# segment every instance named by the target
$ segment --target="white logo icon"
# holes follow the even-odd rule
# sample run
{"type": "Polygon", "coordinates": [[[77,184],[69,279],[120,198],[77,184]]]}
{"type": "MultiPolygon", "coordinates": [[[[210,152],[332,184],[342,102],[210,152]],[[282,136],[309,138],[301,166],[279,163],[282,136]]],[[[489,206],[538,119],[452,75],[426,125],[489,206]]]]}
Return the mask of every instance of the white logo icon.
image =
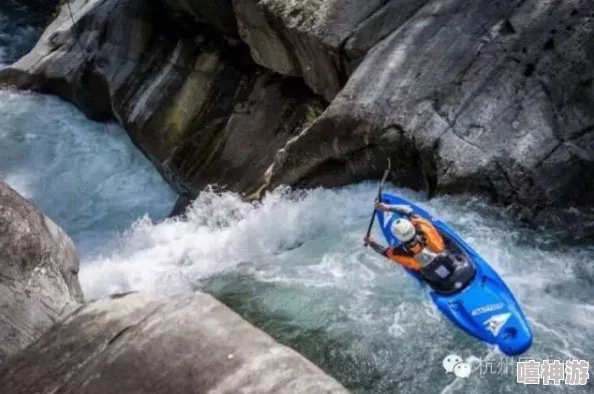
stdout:
{"type": "Polygon", "coordinates": [[[461,357],[455,354],[450,354],[444,358],[442,364],[447,373],[454,373],[458,377],[462,378],[466,378],[470,375],[471,371],[470,365],[464,362],[461,357]]]}
{"type": "Polygon", "coordinates": [[[464,378],[468,378],[471,373],[471,368],[469,364],[463,362],[458,364],[454,367],[454,373],[457,377],[464,378]]]}
{"type": "Polygon", "coordinates": [[[451,355],[446,356],[443,361],[442,364],[447,373],[449,373],[453,372],[455,365],[463,362],[462,358],[457,355],[453,354],[449,354],[451,355]]]}
{"type": "Polygon", "coordinates": [[[487,329],[495,336],[497,336],[502,328],[510,317],[512,313],[502,313],[504,314],[493,315],[487,320],[483,323],[487,329]]]}

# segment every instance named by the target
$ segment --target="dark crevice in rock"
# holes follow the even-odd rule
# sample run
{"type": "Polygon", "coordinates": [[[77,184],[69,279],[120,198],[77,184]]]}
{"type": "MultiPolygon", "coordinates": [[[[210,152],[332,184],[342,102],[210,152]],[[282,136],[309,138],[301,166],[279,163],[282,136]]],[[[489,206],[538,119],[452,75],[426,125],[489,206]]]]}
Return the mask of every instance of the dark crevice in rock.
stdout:
{"type": "Polygon", "coordinates": [[[528,63],[525,68],[524,71],[524,76],[526,77],[530,77],[534,74],[535,68],[536,67],[534,63],[528,63]]]}
{"type": "Polygon", "coordinates": [[[509,19],[505,19],[500,28],[499,31],[501,35],[514,35],[516,34],[516,30],[513,25],[510,21],[509,19]]]}
{"type": "Polygon", "coordinates": [[[594,132],[594,124],[591,124],[577,131],[567,133],[568,137],[567,140],[573,140],[581,138],[590,133],[594,132]]]}
{"type": "Polygon", "coordinates": [[[483,152],[487,153],[486,150],[477,144],[469,140],[458,132],[457,132],[455,128],[452,128],[450,129],[454,135],[464,142],[478,149],[483,152]]]}
{"type": "Polygon", "coordinates": [[[539,167],[543,165],[555,152],[565,144],[563,141],[560,141],[546,154],[541,158],[537,161],[536,167],[539,167]]]}
{"type": "Polygon", "coordinates": [[[135,291],[128,291],[130,292],[126,292],[111,294],[109,297],[112,299],[117,299],[125,297],[131,294],[138,293],[135,291]]]}
{"type": "Polygon", "coordinates": [[[370,166],[361,172],[357,172],[356,163],[358,159],[373,156],[369,153],[375,150],[385,152],[382,146],[370,145],[352,151],[340,158],[341,159],[331,157],[322,162],[294,183],[295,186],[301,188],[305,187],[308,188],[320,186],[333,187],[344,186],[350,183],[355,179],[355,182],[367,179],[380,179],[386,162],[386,155],[381,159],[375,158],[376,165],[370,166]]]}
{"type": "Polygon", "coordinates": [[[501,199],[498,193],[498,189],[496,185],[493,181],[491,177],[490,176],[485,178],[486,181],[488,186],[487,189],[488,196],[490,199],[490,201],[494,201],[495,202],[501,199]]]}
{"type": "MultiPolygon", "coordinates": [[[[380,4],[378,4],[374,10],[373,10],[362,19],[352,31],[351,33],[344,38],[338,47],[338,52],[342,61],[343,65],[354,60],[350,58],[345,49],[345,47],[350,39],[358,32],[360,28],[368,22],[374,15],[385,7],[387,3],[391,2],[393,0],[382,0],[380,4]]],[[[379,42],[382,40],[378,36],[379,42]]]]}
{"type": "Polygon", "coordinates": [[[436,159],[436,155],[428,155],[425,159],[421,159],[421,170],[425,184],[423,189],[427,191],[428,198],[432,198],[436,195],[438,187],[438,169],[436,159]]]}
{"type": "Polygon", "coordinates": [[[233,38],[237,38],[237,28],[235,16],[233,11],[232,0],[193,0],[189,1],[169,0],[151,0],[151,6],[160,14],[166,16],[169,21],[183,34],[189,36],[194,35],[199,31],[196,26],[200,24],[207,24],[221,35],[225,35],[233,38]]]}
{"type": "MultiPolygon", "coordinates": [[[[501,163],[497,160],[495,160],[494,163],[498,171],[503,177],[505,181],[509,188],[509,191],[512,196],[516,196],[518,194],[518,190],[512,181],[507,171],[501,163]]],[[[501,196],[499,189],[494,190],[497,195],[499,200],[501,196]]],[[[501,202],[511,203],[511,199],[508,197],[501,202]]]]}
{"type": "Polygon", "coordinates": [[[119,340],[131,329],[137,327],[137,325],[133,325],[131,326],[127,326],[122,329],[113,336],[108,342],[108,346],[111,345],[119,340]]]}

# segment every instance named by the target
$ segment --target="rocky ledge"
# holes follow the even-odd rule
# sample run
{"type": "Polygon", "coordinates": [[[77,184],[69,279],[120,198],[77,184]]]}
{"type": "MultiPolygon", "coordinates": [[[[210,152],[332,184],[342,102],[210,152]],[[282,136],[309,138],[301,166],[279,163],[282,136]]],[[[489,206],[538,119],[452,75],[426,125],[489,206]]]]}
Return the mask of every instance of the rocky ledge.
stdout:
{"type": "Polygon", "coordinates": [[[594,3],[585,1],[499,0],[242,0],[206,2],[202,0],[75,0],[71,3],[72,19],[65,5],[31,53],[0,73],[1,82],[60,95],[81,107],[89,116],[100,119],[114,116],[125,126],[135,142],[180,191],[193,195],[212,182],[255,197],[281,184],[301,186],[336,186],[380,176],[387,155],[396,163],[391,179],[397,184],[438,193],[483,193],[499,202],[516,207],[523,217],[542,222],[583,223],[594,216],[594,55],[594,3]]]}

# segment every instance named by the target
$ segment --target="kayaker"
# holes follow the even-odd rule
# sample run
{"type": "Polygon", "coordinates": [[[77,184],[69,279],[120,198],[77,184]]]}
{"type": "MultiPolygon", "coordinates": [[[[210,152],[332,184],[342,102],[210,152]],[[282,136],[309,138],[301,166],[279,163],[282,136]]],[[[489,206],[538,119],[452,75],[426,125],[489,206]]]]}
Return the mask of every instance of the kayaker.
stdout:
{"type": "Polygon", "coordinates": [[[458,275],[450,275],[454,272],[467,266],[464,260],[448,252],[443,238],[431,222],[417,215],[412,207],[408,205],[392,205],[376,202],[374,209],[378,210],[398,213],[404,216],[395,220],[391,228],[393,234],[400,244],[396,246],[385,247],[377,243],[370,237],[364,237],[365,246],[370,245],[374,251],[403,266],[416,272],[432,286],[445,291],[455,290],[464,284],[459,281],[458,275]],[[452,281],[455,276],[456,280],[452,281]]]}

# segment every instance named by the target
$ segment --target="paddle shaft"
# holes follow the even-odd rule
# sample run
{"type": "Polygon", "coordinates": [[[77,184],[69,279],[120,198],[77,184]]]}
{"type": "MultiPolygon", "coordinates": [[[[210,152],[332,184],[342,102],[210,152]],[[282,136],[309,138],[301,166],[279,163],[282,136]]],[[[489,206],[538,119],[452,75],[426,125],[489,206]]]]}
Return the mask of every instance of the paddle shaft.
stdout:
{"type": "MultiPolygon", "coordinates": [[[[390,171],[391,167],[391,162],[389,158],[388,159],[388,165],[384,173],[378,189],[378,193],[377,202],[381,201],[381,196],[385,182],[390,171]]],[[[374,208],[371,218],[366,235],[366,237],[369,237],[373,226],[376,214],[376,210],[374,208]]]]}

